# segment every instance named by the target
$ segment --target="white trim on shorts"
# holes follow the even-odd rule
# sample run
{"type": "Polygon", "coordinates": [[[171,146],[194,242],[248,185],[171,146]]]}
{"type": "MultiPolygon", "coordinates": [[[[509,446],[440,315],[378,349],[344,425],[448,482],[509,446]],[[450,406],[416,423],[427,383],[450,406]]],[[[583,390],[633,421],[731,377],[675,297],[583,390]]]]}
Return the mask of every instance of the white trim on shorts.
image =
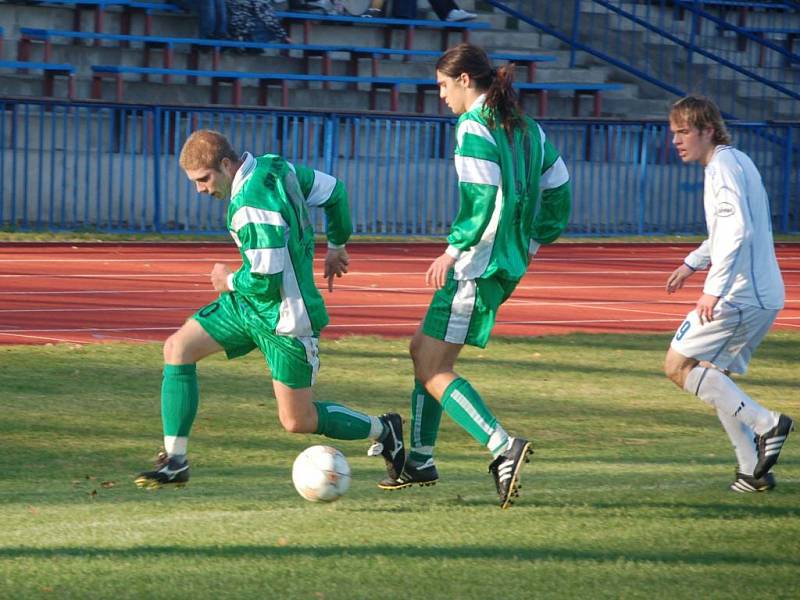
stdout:
{"type": "Polygon", "coordinates": [[[746,372],[753,353],[767,333],[778,314],[779,310],[762,308],[748,305],[738,305],[721,300],[715,308],[712,321],[701,325],[696,311],[691,311],[677,330],[670,344],[671,348],[683,356],[709,362],[721,369],[743,374],[746,372]]]}
{"type": "Polygon", "coordinates": [[[319,338],[311,336],[303,336],[295,338],[305,347],[307,361],[312,368],[311,381],[311,387],[315,384],[320,365],[319,354],[319,338]]]}
{"type": "Polygon", "coordinates": [[[451,311],[444,339],[445,342],[460,344],[464,344],[469,332],[469,327],[475,306],[477,287],[476,281],[472,279],[457,281],[458,287],[451,304],[451,311]]]}

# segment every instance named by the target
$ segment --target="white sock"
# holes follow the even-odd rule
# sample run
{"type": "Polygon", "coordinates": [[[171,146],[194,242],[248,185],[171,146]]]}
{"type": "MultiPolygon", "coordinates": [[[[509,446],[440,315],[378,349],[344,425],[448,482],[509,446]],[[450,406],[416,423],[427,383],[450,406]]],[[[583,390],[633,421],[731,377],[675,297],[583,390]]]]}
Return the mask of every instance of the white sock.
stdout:
{"type": "Polygon", "coordinates": [[[498,423],[495,428],[493,433],[492,433],[486,446],[495,458],[507,450],[510,446],[512,441],[508,434],[500,424],[498,423]]]}
{"type": "Polygon", "coordinates": [[[764,433],[776,425],[778,420],[778,416],[760,405],[746,394],[725,374],[714,368],[709,368],[698,365],[689,372],[684,385],[685,390],[697,396],[724,414],[735,418],[743,423],[759,435],[764,433]]]}
{"type": "Polygon", "coordinates": [[[384,427],[382,422],[379,417],[374,416],[370,416],[370,431],[368,435],[369,439],[378,440],[382,436],[384,431],[384,427]]]}
{"type": "Polygon", "coordinates": [[[738,472],[748,475],[752,475],[757,462],[757,449],[754,440],[754,431],[748,426],[734,417],[730,416],[717,409],[717,415],[733,446],[738,463],[738,472]]]}
{"type": "Polygon", "coordinates": [[[187,455],[188,437],[184,436],[168,436],[164,435],[164,446],[167,454],[169,457],[187,455]]]}

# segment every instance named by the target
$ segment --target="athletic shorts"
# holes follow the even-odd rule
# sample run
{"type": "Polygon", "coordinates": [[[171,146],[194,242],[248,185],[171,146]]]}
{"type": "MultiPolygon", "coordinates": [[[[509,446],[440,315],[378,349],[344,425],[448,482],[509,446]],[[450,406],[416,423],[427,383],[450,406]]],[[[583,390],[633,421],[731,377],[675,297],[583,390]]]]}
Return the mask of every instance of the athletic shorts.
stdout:
{"type": "Polygon", "coordinates": [[[293,337],[278,335],[262,324],[249,305],[236,294],[227,292],[221,294],[218,299],[202,308],[192,316],[203,328],[223,349],[229,359],[245,355],[257,347],[262,352],[272,373],[272,378],[291,388],[299,389],[313,386],[319,368],[318,337],[293,337]]]}
{"type": "Polygon", "coordinates": [[[451,269],[444,287],[435,292],[423,323],[423,333],[436,339],[456,344],[465,344],[484,348],[488,342],[500,306],[512,293],[518,282],[496,277],[461,280],[455,280],[451,269]]]}
{"type": "Polygon", "coordinates": [[[671,348],[684,356],[701,361],[707,361],[722,369],[738,373],[745,373],[752,355],[770,328],[779,311],[751,306],[731,304],[722,300],[716,306],[713,313],[714,319],[709,323],[701,325],[696,311],[691,311],[678,329],[671,343],[671,348]]]}

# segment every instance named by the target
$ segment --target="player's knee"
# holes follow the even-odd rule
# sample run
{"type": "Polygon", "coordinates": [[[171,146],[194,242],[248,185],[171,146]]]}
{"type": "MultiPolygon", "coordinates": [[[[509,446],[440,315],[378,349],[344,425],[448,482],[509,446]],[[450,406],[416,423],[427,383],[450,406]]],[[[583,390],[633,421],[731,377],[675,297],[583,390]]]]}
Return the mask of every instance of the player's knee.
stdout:
{"type": "Polygon", "coordinates": [[[165,342],[163,348],[163,356],[165,364],[183,364],[180,359],[182,358],[182,345],[179,338],[175,333],[174,335],[169,336],[165,342]]]}
{"type": "Polygon", "coordinates": [[[306,434],[315,433],[316,429],[316,423],[312,423],[312,420],[298,415],[280,415],[280,422],[285,431],[289,433],[306,434]]]}
{"type": "Polygon", "coordinates": [[[668,354],[664,363],[664,372],[668,379],[674,383],[678,388],[683,388],[686,377],[690,369],[685,368],[684,363],[673,360],[668,354]]]}

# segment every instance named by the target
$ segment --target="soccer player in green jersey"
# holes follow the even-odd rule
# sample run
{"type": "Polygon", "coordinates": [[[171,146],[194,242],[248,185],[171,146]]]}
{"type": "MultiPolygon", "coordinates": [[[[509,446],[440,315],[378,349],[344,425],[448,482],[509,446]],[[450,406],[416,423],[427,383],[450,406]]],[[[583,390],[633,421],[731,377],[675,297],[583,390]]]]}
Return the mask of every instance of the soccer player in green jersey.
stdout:
{"type": "Polygon", "coordinates": [[[476,390],[453,367],[464,344],[486,347],[500,305],[511,295],[541,244],[553,243],[565,229],[570,214],[571,196],[567,167],[536,122],[523,114],[512,87],[513,64],[494,70],[484,50],[465,43],[445,51],[436,64],[436,75],[441,97],[459,117],[456,127],[455,163],[459,182],[460,205],[448,238],[448,249],[429,266],[425,282],[437,289],[424,319],[411,341],[410,350],[414,366],[415,384],[411,397],[411,427],[410,450],[400,478],[387,477],[378,486],[384,489],[400,489],[414,484],[431,485],[439,479],[432,455],[443,410],[495,456],[489,467],[503,508],[508,508],[517,494],[520,469],[532,451],[529,440],[510,436],[476,390]]]}
{"type": "Polygon", "coordinates": [[[307,207],[321,206],[326,211],[328,250],[323,273],[332,292],[334,278],[346,274],[349,261],[345,246],[352,230],[346,191],[342,183],[330,175],[292,163],[277,155],[252,156],[249,152],[239,157],[223,134],[209,130],[198,130],[189,137],[180,154],[180,165],[199,192],[227,201],[227,227],[241,254],[242,265],[233,273],[226,264],[216,263],[211,273],[211,284],[220,294],[216,300],[199,310],[165,341],[161,405],[165,450],[159,457],[154,470],[140,473],[135,483],[142,487],[158,487],[164,484],[184,484],[189,478],[186,443],[198,408],[197,361],[223,350],[229,359],[241,356],[258,347],[270,367],[280,423],[289,433],[318,433],[334,439],[373,439],[380,443],[389,473],[399,476],[406,456],[402,441],[402,419],[396,412],[373,417],[336,403],[312,401],[312,389],[319,366],[318,339],[329,318],[313,277],[314,234],[307,207]]]}

